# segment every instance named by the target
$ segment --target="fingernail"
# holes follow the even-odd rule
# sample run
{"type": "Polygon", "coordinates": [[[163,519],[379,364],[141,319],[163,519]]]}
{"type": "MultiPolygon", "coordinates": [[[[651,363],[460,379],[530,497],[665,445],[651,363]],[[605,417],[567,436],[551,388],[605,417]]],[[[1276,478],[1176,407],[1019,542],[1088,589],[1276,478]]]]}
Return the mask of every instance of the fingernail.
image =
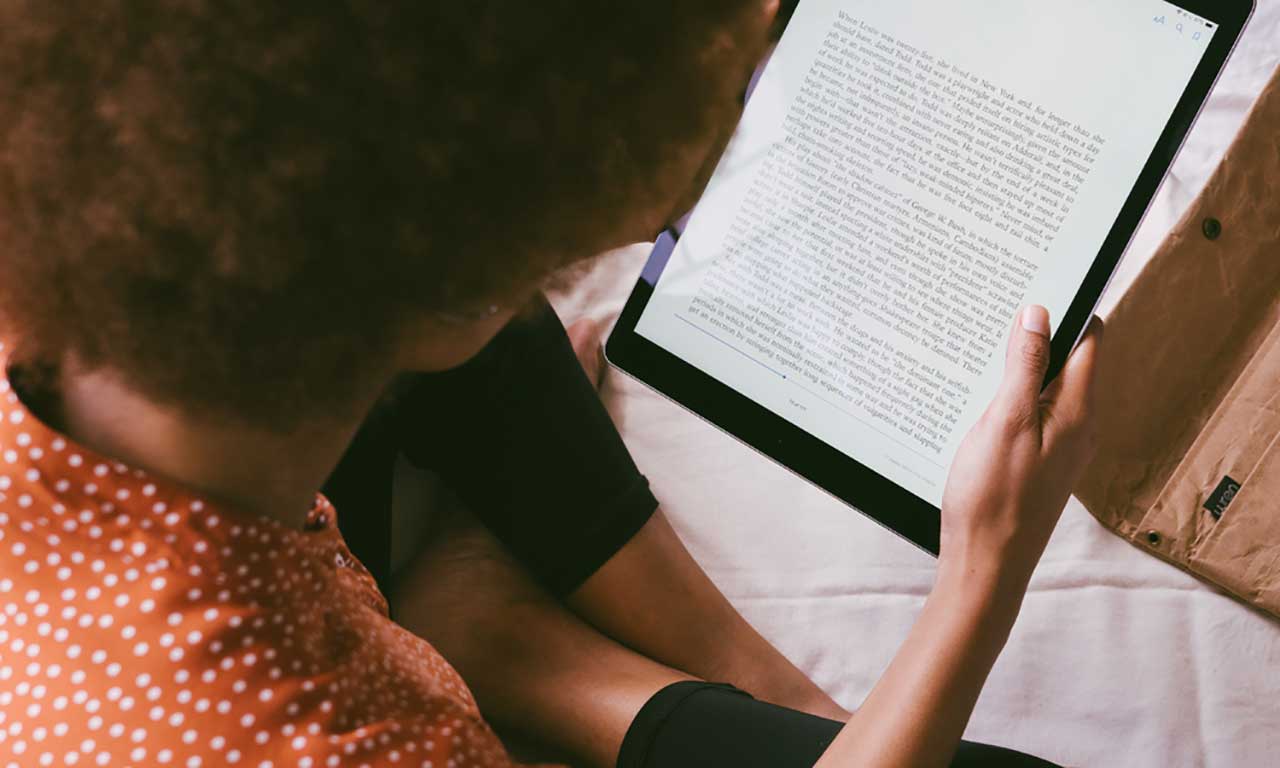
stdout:
{"type": "Polygon", "coordinates": [[[1106,328],[1106,322],[1101,317],[1094,315],[1091,320],[1091,324],[1094,328],[1094,332],[1100,339],[1105,332],[1106,328]]]}
{"type": "Polygon", "coordinates": [[[1050,334],[1050,320],[1048,312],[1044,307],[1036,305],[1031,305],[1024,309],[1022,315],[1022,323],[1023,327],[1026,331],[1048,337],[1050,334]]]}

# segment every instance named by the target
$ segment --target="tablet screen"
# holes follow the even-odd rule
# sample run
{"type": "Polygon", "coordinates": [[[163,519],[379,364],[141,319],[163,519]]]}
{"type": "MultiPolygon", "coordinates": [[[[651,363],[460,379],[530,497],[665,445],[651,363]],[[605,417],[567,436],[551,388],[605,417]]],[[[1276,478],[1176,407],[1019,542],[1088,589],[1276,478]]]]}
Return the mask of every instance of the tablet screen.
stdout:
{"type": "Polygon", "coordinates": [[[960,441],[993,396],[1003,373],[1005,342],[1018,307],[1029,302],[1048,306],[1056,327],[1071,304],[1219,27],[1164,0],[988,0],[976,4],[942,0],[802,0],[757,85],[734,140],[672,254],[636,327],[637,333],[935,506],[940,506],[946,477],[960,441]]]}

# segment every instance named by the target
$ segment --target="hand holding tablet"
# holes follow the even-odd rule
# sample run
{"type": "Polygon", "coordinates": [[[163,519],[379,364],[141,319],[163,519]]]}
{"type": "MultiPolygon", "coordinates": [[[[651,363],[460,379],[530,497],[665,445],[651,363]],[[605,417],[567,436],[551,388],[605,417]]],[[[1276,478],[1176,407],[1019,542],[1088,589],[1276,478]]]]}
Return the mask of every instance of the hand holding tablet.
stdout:
{"type": "Polygon", "coordinates": [[[941,511],[942,553],[947,566],[964,570],[968,580],[979,579],[996,583],[1001,594],[1021,595],[1073,490],[1093,456],[1096,428],[1093,417],[1098,349],[1104,326],[1096,319],[1062,372],[1043,393],[1040,388],[1049,364],[1050,340],[1049,319],[1044,307],[1025,307],[1012,326],[1005,356],[1005,372],[998,393],[962,441],[948,478],[941,511]]]}
{"type": "Polygon", "coordinates": [[[661,238],[606,350],[613,363],[932,552],[938,551],[942,496],[963,437],[975,425],[1001,385],[1007,325],[1021,305],[1047,306],[1055,325],[1046,379],[1054,378],[1081,336],[1119,260],[1252,10],[1249,1],[1125,0],[949,2],[945,0],[801,0],[756,86],[736,135],[686,228],[661,238]]]}

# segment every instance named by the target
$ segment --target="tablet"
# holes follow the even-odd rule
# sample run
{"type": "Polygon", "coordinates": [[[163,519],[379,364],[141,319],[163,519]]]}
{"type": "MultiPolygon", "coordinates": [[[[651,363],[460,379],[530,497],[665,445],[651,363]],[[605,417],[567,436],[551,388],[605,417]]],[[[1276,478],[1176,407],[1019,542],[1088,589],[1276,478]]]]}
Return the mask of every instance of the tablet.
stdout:
{"type": "Polygon", "coordinates": [[[1050,380],[1077,344],[1144,214],[1254,8],[1250,0],[893,0],[799,0],[771,56],[759,69],[737,131],[693,213],[661,235],[605,349],[611,363],[933,554],[938,552],[942,492],[959,443],[992,399],[1002,376],[1007,332],[1020,305],[1046,305],[1054,323],[1050,380]]]}

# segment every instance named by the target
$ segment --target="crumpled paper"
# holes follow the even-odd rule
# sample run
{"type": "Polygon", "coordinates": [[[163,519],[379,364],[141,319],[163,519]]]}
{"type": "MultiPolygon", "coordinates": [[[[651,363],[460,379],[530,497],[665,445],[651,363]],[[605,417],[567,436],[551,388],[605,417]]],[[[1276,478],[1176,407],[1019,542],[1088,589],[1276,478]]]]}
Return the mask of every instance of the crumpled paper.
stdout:
{"type": "Polygon", "coordinates": [[[1096,518],[1122,538],[1280,619],[1280,73],[1278,69],[1214,177],[1107,319],[1107,333],[1102,352],[1098,413],[1101,432],[1099,452],[1076,493],[1096,518]]]}

